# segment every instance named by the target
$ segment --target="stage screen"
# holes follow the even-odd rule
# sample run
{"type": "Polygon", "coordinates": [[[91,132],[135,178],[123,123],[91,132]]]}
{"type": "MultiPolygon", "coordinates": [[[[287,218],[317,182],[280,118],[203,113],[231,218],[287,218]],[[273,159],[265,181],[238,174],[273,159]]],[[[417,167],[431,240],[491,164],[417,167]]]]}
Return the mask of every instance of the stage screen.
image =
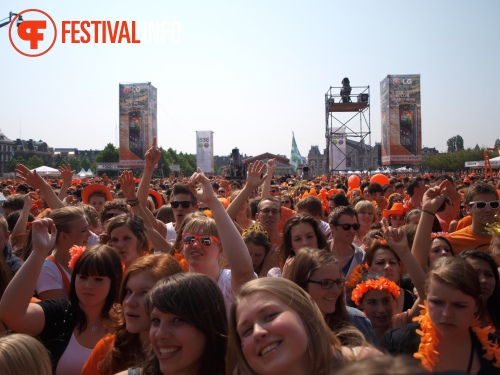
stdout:
{"type": "Polygon", "coordinates": [[[420,75],[416,75],[389,75],[381,81],[381,114],[382,164],[387,165],[410,164],[421,164],[421,125],[420,75]]]}
{"type": "Polygon", "coordinates": [[[157,89],[149,83],[135,83],[131,84],[119,84],[119,102],[120,158],[120,168],[141,168],[145,165],[144,155],[148,148],[152,145],[153,137],[157,135],[157,89]]]}

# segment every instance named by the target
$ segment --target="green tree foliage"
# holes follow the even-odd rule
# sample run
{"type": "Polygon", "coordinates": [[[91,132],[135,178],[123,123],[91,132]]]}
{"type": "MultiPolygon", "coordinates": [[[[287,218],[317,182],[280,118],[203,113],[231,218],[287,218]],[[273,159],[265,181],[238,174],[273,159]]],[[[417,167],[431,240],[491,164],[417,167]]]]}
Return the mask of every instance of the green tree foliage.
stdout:
{"type": "MultiPolygon", "coordinates": [[[[80,168],[84,168],[87,171],[91,166],[91,164],[89,160],[85,155],[81,160],[80,163],[80,168]]],[[[79,170],[76,171],[79,172],[79,170]]]]}
{"type": "Polygon", "coordinates": [[[37,168],[43,166],[43,160],[39,157],[37,156],[33,156],[27,160],[26,164],[25,164],[27,168],[32,169],[37,168]]]}
{"type": "Polygon", "coordinates": [[[422,158],[422,165],[423,169],[431,171],[441,171],[456,172],[465,169],[465,162],[472,161],[483,160],[484,156],[484,149],[468,149],[459,151],[444,153],[433,155],[424,155],[422,158]]]}
{"type": "Polygon", "coordinates": [[[71,169],[77,171],[75,172],[79,172],[79,166],[80,164],[77,158],[75,157],[71,157],[68,161],[68,162],[71,166],[71,169]]]}
{"type": "Polygon", "coordinates": [[[165,150],[160,147],[160,149],[162,156],[162,163],[163,175],[166,177],[170,176],[173,173],[170,168],[170,165],[180,165],[180,173],[186,176],[192,175],[196,169],[196,155],[190,154],[186,154],[182,152],[179,153],[171,148],[165,150]]]}
{"type": "Polygon", "coordinates": [[[58,168],[60,167],[63,161],[61,154],[57,153],[53,158],[52,167],[57,169],[58,168]]]}
{"type": "Polygon", "coordinates": [[[112,143],[108,143],[102,152],[101,152],[96,156],[95,161],[96,163],[101,162],[118,162],[119,160],[119,151],[112,143]]]}
{"type": "Polygon", "coordinates": [[[452,137],[447,141],[448,152],[464,151],[464,145],[463,138],[459,135],[452,137]]]}
{"type": "Polygon", "coordinates": [[[17,164],[22,164],[27,166],[27,161],[21,156],[10,160],[6,166],[6,172],[14,172],[17,164]]]}
{"type": "Polygon", "coordinates": [[[500,139],[496,139],[494,145],[495,148],[500,148],[500,139]]]}

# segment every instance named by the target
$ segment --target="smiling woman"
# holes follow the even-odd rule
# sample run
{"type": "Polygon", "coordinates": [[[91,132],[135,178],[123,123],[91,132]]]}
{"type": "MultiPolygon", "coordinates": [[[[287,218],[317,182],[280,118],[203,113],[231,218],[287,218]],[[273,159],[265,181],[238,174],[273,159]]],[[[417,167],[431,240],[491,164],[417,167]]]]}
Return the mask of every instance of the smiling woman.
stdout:
{"type": "Polygon", "coordinates": [[[147,309],[150,313],[151,323],[149,334],[152,349],[146,363],[141,369],[144,374],[168,374],[187,373],[201,375],[224,375],[225,361],[225,352],[227,344],[227,320],[225,312],[224,300],[218,287],[208,276],[191,273],[173,275],[159,282],[148,295],[147,309]]]}
{"type": "Polygon", "coordinates": [[[146,295],[160,279],[178,273],[182,273],[182,268],[172,256],[164,254],[158,254],[142,257],[133,262],[124,276],[119,295],[119,303],[115,304],[110,312],[110,317],[113,322],[114,334],[100,340],[90,356],[82,371],[82,375],[89,375],[112,374],[140,364],[146,357],[144,349],[149,343],[149,336],[150,320],[145,308],[146,295]]]}
{"type": "Polygon", "coordinates": [[[56,237],[56,228],[51,218],[33,221],[33,252],[17,273],[7,288],[0,302],[0,319],[12,329],[18,332],[40,337],[41,341],[51,353],[54,372],[61,373],[80,373],[84,364],[96,343],[108,333],[109,325],[108,311],[116,300],[122,273],[119,257],[113,249],[105,245],[96,245],[86,250],[76,261],[72,275],[69,297],[71,303],[63,299],[42,301],[38,303],[30,303],[36,280],[33,276],[39,273],[46,255],[54,244],[56,237]]]}
{"type": "Polygon", "coordinates": [[[229,323],[229,333],[227,374],[258,374],[262,375],[299,374],[331,374],[346,361],[352,358],[343,349],[339,340],[328,328],[319,309],[307,292],[291,281],[279,278],[261,278],[249,282],[243,286],[232,307],[229,323]]]}

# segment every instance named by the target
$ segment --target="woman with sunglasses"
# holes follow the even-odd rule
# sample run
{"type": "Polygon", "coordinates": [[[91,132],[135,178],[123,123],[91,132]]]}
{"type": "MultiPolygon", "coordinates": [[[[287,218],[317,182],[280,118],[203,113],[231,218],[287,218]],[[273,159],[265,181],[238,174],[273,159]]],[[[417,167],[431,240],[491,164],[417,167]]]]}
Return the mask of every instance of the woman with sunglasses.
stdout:
{"type": "Polygon", "coordinates": [[[360,344],[365,340],[369,342],[375,342],[375,335],[368,319],[358,310],[352,307],[347,307],[344,287],[345,282],[338,263],[332,254],[327,250],[308,248],[303,248],[284,272],[283,278],[293,281],[308,293],[316,303],[329,327],[341,341],[343,345],[360,344]],[[356,327],[365,337],[361,337],[357,331],[351,328],[356,327]]]}
{"type": "MultiPolygon", "coordinates": [[[[215,194],[207,177],[206,177],[200,169],[191,176],[189,182],[189,187],[198,200],[203,202],[210,208],[213,218],[195,216],[187,223],[179,234],[182,239],[182,252],[189,266],[189,271],[205,274],[217,283],[222,292],[228,314],[234,297],[244,283],[257,277],[254,272],[252,261],[246,246],[238,230],[215,194]],[[223,255],[229,265],[229,269],[221,269],[220,262],[223,255]]],[[[250,166],[249,173],[259,173],[250,166]]]]}

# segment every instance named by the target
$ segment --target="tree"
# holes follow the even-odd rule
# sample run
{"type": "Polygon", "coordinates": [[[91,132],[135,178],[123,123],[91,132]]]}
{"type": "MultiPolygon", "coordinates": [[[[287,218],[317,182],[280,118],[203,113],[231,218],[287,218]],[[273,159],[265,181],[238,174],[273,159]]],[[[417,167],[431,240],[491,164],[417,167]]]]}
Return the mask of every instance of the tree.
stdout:
{"type": "Polygon", "coordinates": [[[27,160],[26,165],[27,168],[30,169],[39,168],[37,167],[43,166],[43,161],[40,157],[36,156],[34,156],[27,160]]]}
{"type": "Polygon", "coordinates": [[[68,162],[70,165],[72,170],[75,170],[77,173],[79,170],[79,162],[77,158],[76,157],[72,157],[70,158],[69,158],[68,162]]]}
{"type": "Polygon", "coordinates": [[[91,166],[91,164],[89,160],[85,155],[81,160],[80,163],[81,168],[85,169],[87,171],[91,166]]]}
{"type": "Polygon", "coordinates": [[[96,156],[95,160],[96,164],[98,162],[119,162],[119,151],[112,143],[108,143],[102,152],[101,152],[96,156]]]}
{"type": "Polygon", "coordinates": [[[449,152],[453,152],[460,151],[464,150],[464,145],[463,138],[459,135],[452,137],[447,141],[448,151],[449,152]]]}
{"type": "Polygon", "coordinates": [[[494,147],[496,148],[500,148],[500,139],[496,139],[495,144],[494,142],[494,147]]]}

